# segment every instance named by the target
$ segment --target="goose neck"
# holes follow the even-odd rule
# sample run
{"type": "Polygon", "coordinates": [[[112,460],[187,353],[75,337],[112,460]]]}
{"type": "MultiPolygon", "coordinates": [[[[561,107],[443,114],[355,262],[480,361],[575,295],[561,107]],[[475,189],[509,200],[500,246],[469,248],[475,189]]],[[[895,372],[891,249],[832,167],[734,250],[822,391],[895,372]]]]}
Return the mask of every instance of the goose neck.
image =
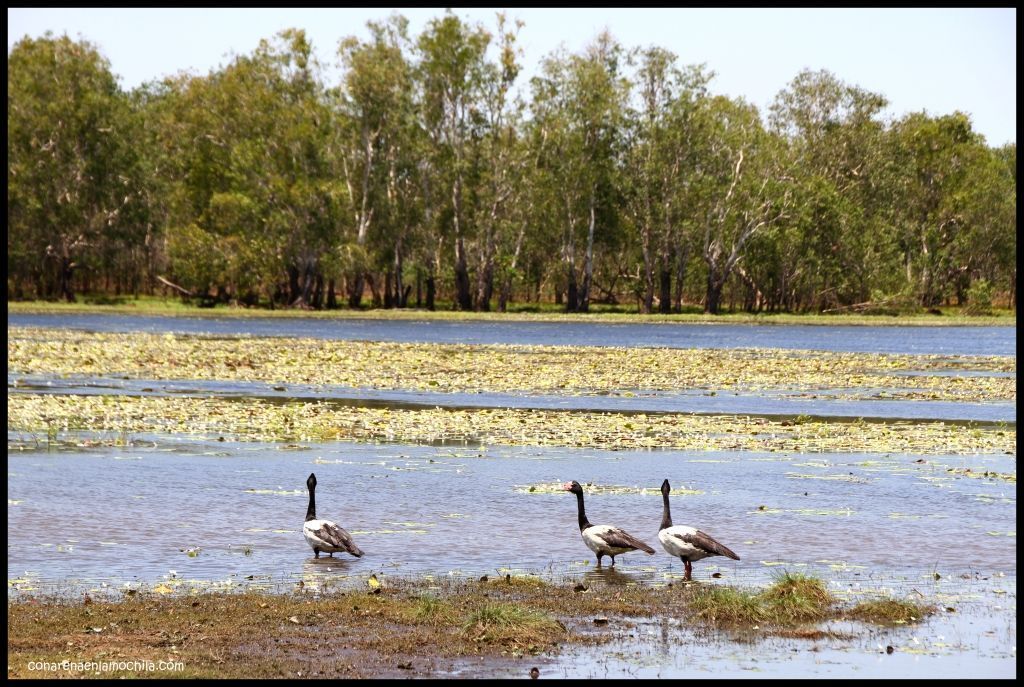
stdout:
{"type": "Polygon", "coordinates": [[[309,489],[309,500],[307,512],[305,520],[308,521],[316,519],[315,501],[315,487],[309,489]]]}
{"type": "Polygon", "coordinates": [[[591,525],[585,514],[584,499],[582,491],[576,494],[578,506],[578,519],[580,530],[582,531],[590,527],[591,525]]]}

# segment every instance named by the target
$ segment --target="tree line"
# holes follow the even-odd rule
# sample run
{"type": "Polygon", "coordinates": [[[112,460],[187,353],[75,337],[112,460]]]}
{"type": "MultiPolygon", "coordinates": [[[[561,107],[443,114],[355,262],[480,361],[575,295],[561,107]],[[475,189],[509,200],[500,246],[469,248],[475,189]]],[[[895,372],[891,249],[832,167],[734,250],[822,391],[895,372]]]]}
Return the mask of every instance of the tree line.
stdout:
{"type": "Polygon", "coordinates": [[[133,295],[172,291],[205,303],[227,302],[274,307],[449,307],[465,310],[504,310],[512,303],[556,302],[570,312],[587,312],[593,303],[633,304],[642,312],[679,312],[685,307],[797,312],[955,304],[987,307],[995,296],[1016,307],[1016,143],[990,148],[965,114],[914,113],[886,122],[886,97],[844,82],[829,71],[802,71],[780,92],[764,114],[746,100],[711,94],[712,72],[704,65],[685,65],[663,48],[628,49],[604,31],[580,52],[556,51],[544,57],[537,76],[523,83],[517,38],[522,25],[499,15],[493,31],[448,12],[413,37],[400,14],[369,24],[368,38],[343,38],[336,49],[341,77],[328,83],[303,30],[286,30],[206,76],[179,74],[124,92],[95,45],[52,35],[18,41],[8,60],[8,298],[75,299],[75,293],[133,295]]]}

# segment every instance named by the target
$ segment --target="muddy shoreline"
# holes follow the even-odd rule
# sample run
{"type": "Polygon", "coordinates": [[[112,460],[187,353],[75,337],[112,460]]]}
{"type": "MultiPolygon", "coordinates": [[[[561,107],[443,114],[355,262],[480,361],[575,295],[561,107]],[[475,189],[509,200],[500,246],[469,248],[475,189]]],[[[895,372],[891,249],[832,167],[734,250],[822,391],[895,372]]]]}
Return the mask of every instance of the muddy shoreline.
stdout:
{"type": "Polygon", "coordinates": [[[685,623],[703,637],[725,636],[736,642],[758,642],[770,637],[806,648],[808,642],[846,642],[877,627],[913,626],[942,609],[912,600],[891,598],[902,616],[868,608],[864,602],[839,601],[812,578],[784,575],[762,590],[744,590],[710,581],[652,587],[549,582],[536,577],[507,575],[468,580],[389,580],[384,584],[330,593],[296,590],[286,594],[259,593],[162,595],[154,591],[127,593],[119,600],[99,600],[89,596],[31,597],[8,601],[8,677],[157,677],[162,665],[166,677],[478,677],[498,675],[527,677],[531,668],[538,667],[543,675],[564,653],[609,645],[643,647],[655,641],[639,627],[685,623]],[[736,615],[725,597],[759,605],[755,616],[736,615]],[[837,630],[834,623],[845,621],[848,628],[837,630]]]}

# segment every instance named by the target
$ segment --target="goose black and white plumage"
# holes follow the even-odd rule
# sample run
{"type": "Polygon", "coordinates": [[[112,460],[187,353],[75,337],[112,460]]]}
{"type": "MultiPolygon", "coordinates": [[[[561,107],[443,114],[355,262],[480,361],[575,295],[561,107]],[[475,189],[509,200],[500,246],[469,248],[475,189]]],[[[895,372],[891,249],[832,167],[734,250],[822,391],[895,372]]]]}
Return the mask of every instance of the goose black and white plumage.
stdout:
{"type": "Polygon", "coordinates": [[[664,504],[662,521],[658,536],[665,550],[671,555],[684,561],[685,571],[684,581],[691,581],[692,562],[711,556],[721,555],[736,560],[740,560],[739,556],[707,534],[692,527],[672,524],[669,502],[670,484],[666,478],[661,487],[664,504]]]}
{"type": "Polygon", "coordinates": [[[585,515],[583,491],[581,486],[578,482],[574,481],[570,483],[565,483],[562,488],[575,494],[578,502],[578,518],[581,535],[585,544],[597,554],[597,565],[601,566],[603,556],[610,555],[614,567],[616,555],[639,549],[651,554],[655,553],[654,549],[635,537],[621,529],[610,525],[592,525],[585,515]]]}
{"type": "Polygon", "coordinates": [[[317,519],[315,509],[315,489],[317,482],[315,474],[311,473],[307,481],[307,485],[309,492],[309,503],[305,521],[303,527],[303,535],[309,545],[313,548],[316,558],[319,558],[320,552],[328,552],[332,558],[335,552],[344,552],[360,558],[364,552],[357,547],[349,533],[334,522],[327,520],[317,519]]]}

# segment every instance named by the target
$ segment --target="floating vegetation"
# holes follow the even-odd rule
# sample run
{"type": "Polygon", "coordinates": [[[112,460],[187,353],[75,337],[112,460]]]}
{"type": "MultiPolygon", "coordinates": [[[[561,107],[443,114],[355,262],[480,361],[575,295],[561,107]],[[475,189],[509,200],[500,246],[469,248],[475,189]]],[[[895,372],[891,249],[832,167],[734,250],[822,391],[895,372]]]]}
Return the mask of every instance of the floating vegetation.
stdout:
{"type": "Polygon", "coordinates": [[[305,492],[301,490],[288,490],[280,489],[276,490],[268,489],[245,489],[244,492],[253,494],[276,495],[290,496],[301,495],[305,492]]]}
{"type": "Polygon", "coordinates": [[[798,515],[811,516],[840,516],[844,517],[851,516],[856,512],[849,508],[837,509],[824,509],[808,508],[786,509],[770,508],[766,506],[760,506],[755,511],[748,511],[748,514],[769,514],[794,513],[798,515]]]}
{"type": "MultiPolygon", "coordinates": [[[[428,408],[393,411],[386,408],[351,407],[322,402],[275,403],[259,399],[228,400],[205,398],[11,394],[8,398],[8,432],[40,435],[88,432],[181,433],[245,441],[400,441],[409,443],[464,442],[476,444],[586,447],[596,449],[674,448],[680,450],[782,452],[868,452],[914,454],[1016,454],[1016,433],[987,428],[970,428],[954,424],[895,421],[882,423],[810,422],[778,432],[782,423],[764,418],[731,415],[711,416],[680,413],[662,414],[631,414],[515,409],[460,409],[428,408]]],[[[871,480],[847,474],[821,475],[786,473],[791,479],[825,479],[864,483],[871,480]]]]}
{"type": "MultiPolygon", "coordinates": [[[[607,485],[599,485],[589,482],[581,485],[586,494],[633,494],[661,496],[660,488],[650,487],[607,485]]],[[[540,484],[514,487],[514,491],[520,493],[531,493],[546,494],[565,493],[561,483],[544,483],[540,484]]],[[[670,491],[670,495],[700,495],[705,493],[701,490],[677,487],[670,491]]]]}
{"type": "Polygon", "coordinates": [[[978,479],[986,479],[999,480],[1016,483],[1016,473],[1001,473],[993,471],[983,470],[974,471],[970,468],[947,468],[946,472],[957,475],[978,479]]]}
{"type": "Polygon", "coordinates": [[[790,512],[802,515],[827,516],[837,516],[846,517],[851,516],[856,512],[849,508],[835,509],[825,509],[802,508],[798,509],[786,509],[790,512]]]}
{"type": "MultiPolygon", "coordinates": [[[[68,330],[8,327],[8,374],[109,375],[158,380],[208,379],[262,382],[281,388],[283,379],[291,385],[333,385],[358,388],[459,392],[571,393],[632,395],[654,391],[806,392],[816,394],[842,380],[840,398],[868,399],[877,397],[877,389],[886,389],[886,399],[922,399],[967,402],[1013,401],[1016,397],[1016,359],[1012,356],[908,355],[768,349],[696,349],[499,345],[468,345],[320,340],[308,338],[263,337],[259,338],[144,333],[96,333],[68,330]],[[948,372],[962,370],[1014,373],[1010,376],[950,376],[948,372]],[[907,376],[906,371],[922,371],[921,375],[907,376]]],[[[784,426],[799,427],[807,420],[802,416],[784,426]]]]}
{"type": "Polygon", "coordinates": [[[855,476],[851,474],[843,475],[817,475],[793,473],[786,473],[786,477],[793,479],[802,479],[851,482],[856,483],[867,483],[872,480],[855,476]]]}

